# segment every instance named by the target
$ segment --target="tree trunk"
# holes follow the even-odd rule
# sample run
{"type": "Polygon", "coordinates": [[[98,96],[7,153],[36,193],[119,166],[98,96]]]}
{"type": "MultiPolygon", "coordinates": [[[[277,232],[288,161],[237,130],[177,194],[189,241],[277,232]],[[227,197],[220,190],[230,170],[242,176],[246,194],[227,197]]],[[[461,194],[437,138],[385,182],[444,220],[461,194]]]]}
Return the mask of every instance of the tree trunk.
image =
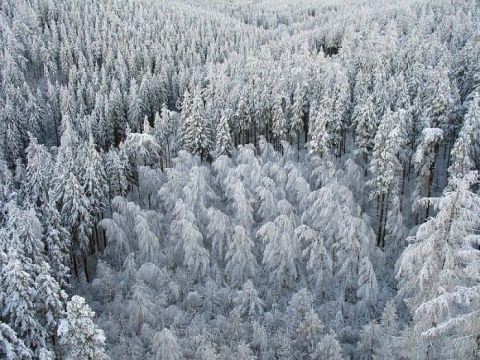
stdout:
{"type": "Polygon", "coordinates": [[[385,246],[385,239],[386,225],[388,214],[388,201],[389,197],[387,193],[387,195],[383,201],[384,210],[383,221],[382,229],[381,242],[381,248],[383,249],[385,246]]]}
{"type": "Polygon", "coordinates": [[[72,262],[73,264],[75,277],[78,279],[78,267],[77,262],[76,255],[73,254],[72,257],[72,262]]]}
{"type": "Polygon", "coordinates": [[[343,152],[344,155],[346,152],[346,143],[347,131],[346,129],[342,129],[341,134],[342,132],[341,151],[340,158],[343,152]]]}
{"type": "Polygon", "coordinates": [[[245,128],[245,123],[243,120],[242,125],[241,132],[242,144],[244,147],[245,145],[246,136],[245,131],[246,131],[245,128]]]}
{"type": "Polygon", "coordinates": [[[309,112],[304,112],[303,120],[304,136],[304,143],[306,144],[308,140],[309,122],[309,112]]]}
{"type": "Polygon", "coordinates": [[[299,161],[300,145],[300,130],[297,130],[297,161],[299,161]]]}
{"type": "MultiPolygon", "coordinates": [[[[429,171],[430,171],[428,183],[428,189],[427,198],[430,198],[431,196],[432,189],[433,183],[434,178],[435,166],[436,161],[434,160],[431,165],[429,171]]],[[[428,201],[427,205],[425,219],[426,220],[428,219],[430,211],[430,204],[428,201]]],[[[435,144],[434,155],[434,159],[437,155],[439,150],[439,144],[435,144]]]]}
{"type": "Polygon", "coordinates": [[[104,249],[106,248],[108,243],[107,240],[106,234],[104,229],[102,229],[102,231],[104,242],[104,249]]]}
{"type": "Polygon", "coordinates": [[[90,255],[95,253],[96,251],[96,242],[97,242],[95,229],[96,225],[95,223],[94,223],[92,231],[91,238],[92,241],[91,246],[90,255]]]}
{"type": "Polygon", "coordinates": [[[167,151],[165,159],[165,166],[168,167],[170,166],[170,157],[171,159],[170,151],[170,147],[168,138],[168,136],[166,140],[167,146],[167,151]]]}
{"type": "Polygon", "coordinates": [[[404,164],[403,169],[402,179],[401,192],[401,199],[403,198],[404,192],[405,183],[406,173],[407,172],[406,167],[408,165],[404,164]]]}
{"type": "Polygon", "coordinates": [[[259,123],[255,122],[253,127],[254,133],[254,143],[256,151],[256,155],[258,155],[257,142],[257,135],[258,129],[257,131],[258,124],[259,123]]]}
{"type": "Polygon", "coordinates": [[[88,263],[87,256],[84,256],[83,259],[84,269],[87,283],[91,282],[90,281],[88,270],[88,263]]]}
{"type": "Polygon", "coordinates": [[[383,195],[379,196],[379,209],[380,213],[379,214],[379,223],[377,235],[377,246],[381,247],[382,235],[383,224],[384,206],[385,194],[381,194],[383,195]]]}
{"type": "Polygon", "coordinates": [[[53,118],[55,126],[56,145],[57,147],[60,146],[60,139],[58,131],[59,131],[59,127],[57,119],[57,115],[56,117],[54,113],[53,115],[53,118]]]}
{"type": "MultiPolygon", "coordinates": [[[[429,180],[428,187],[427,198],[430,198],[431,196],[431,192],[433,183],[434,173],[434,166],[435,162],[436,161],[432,162],[430,169],[429,180]]],[[[427,220],[429,216],[430,210],[430,202],[427,202],[426,212],[425,216],[425,220],[427,220]]]]}

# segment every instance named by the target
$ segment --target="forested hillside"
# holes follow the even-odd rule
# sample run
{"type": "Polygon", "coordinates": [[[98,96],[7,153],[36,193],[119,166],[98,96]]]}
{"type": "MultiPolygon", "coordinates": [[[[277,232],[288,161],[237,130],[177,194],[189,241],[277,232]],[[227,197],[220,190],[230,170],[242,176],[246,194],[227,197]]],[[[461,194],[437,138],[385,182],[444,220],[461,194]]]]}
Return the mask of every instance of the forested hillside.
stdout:
{"type": "Polygon", "coordinates": [[[0,0],[0,359],[236,359],[480,359],[480,3],[476,0],[331,0],[255,1],[227,0],[0,0]]]}

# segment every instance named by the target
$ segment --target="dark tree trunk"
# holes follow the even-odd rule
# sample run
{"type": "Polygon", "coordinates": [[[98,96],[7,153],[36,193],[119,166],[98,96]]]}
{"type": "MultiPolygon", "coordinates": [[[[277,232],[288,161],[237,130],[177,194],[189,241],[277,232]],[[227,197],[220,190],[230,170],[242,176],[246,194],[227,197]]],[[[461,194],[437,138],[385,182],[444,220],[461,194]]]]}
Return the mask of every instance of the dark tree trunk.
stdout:
{"type": "Polygon", "coordinates": [[[383,195],[379,196],[379,223],[377,237],[377,246],[381,246],[382,238],[383,223],[384,209],[385,194],[381,194],[383,195]]]}
{"type": "Polygon", "coordinates": [[[55,129],[56,143],[57,147],[60,146],[60,139],[58,131],[59,131],[59,126],[57,116],[53,115],[54,125],[55,123],[55,129]]]}
{"type": "Polygon", "coordinates": [[[303,119],[304,138],[304,143],[306,144],[308,140],[309,122],[309,112],[304,112],[303,119]]]}
{"type": "MultiPolygon", "coordinates": [[[[431,196],[433,184],[435,168],[435,165],[436,161],[434,160],[431,165],[429,171],[428,189],[427,198],[430,198],[431,196]]],[[[428,201],[426,209],[425,220],[427,220],[429,216],[430,212],[430,204],[428,201]]],[[[439,150],[439,143],[435,145],[434,154],[435,159],[437,155],[439,150]]]]}
{"type": "Polygon", "coordinates": [[[91,282],[90,281],[90,279],[88,271],[88,261],[87,256],[84,256],[83,259],[84,269],[87,283],[91,282]]]}
{"type": "MultiPolygon", "coordinates": [[[[434,166],[435,162],[433,162],[430,168],[429,180],[428,187],[427,198],[429,198],[431,197],[431,193],[433,181],[434,173],[434,166]]],[[[429,216],[430,210],[430,202],[427,202],[427,204],[425,216],[425,220],[427,220],[429,216]]]]}
{"type": "Polygon", "coordinates": [[[76,255],[73,254],[72,256],[72,260],[74,271],[75,276],[78,280],[78,266],[77,262],[76,255]]]}
{"type": "Polygon", "coordinates": [[[118,147],[122,140],[122,132],[118,127],[114,127],[114,136],[115,146],[117,146],[118,147]]]}
{"type": "Polygon", "coordinates": [[[106,235],[105,230],[102,229],[102,231],[104,242],[104,250],[107,246],[107,244],[108,244],[106,235]]]}
{"type": "Polygon", "coordinates": [[[297,130],[297,161],[299,161],[300,145],[300,130],[297,130]]]}
{"type": "Polygon", "coordinates": [[[384,210],[383,221],[382,229],[381,242],[381,248],[383,249],[385,246],[385,239],[386,225],[388,214],[388,201],[389,197],[387,193],[387,195],[383,201],[384,210]]]}

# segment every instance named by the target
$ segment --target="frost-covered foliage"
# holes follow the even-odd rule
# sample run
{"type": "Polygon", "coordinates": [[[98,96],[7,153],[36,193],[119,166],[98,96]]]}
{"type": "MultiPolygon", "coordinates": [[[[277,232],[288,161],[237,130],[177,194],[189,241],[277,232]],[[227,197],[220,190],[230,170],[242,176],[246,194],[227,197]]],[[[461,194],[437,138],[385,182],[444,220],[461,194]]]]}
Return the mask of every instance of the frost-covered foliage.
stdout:
{"type": "Polygon", "coordinates": [[[182,357],[181,349],[177,343],[177,340],[174,334],[168,329],[164,328],[163,330],[155,334],[153,348],[154,359],[159,360],[180,360],[182,357]]]}
{"type": "Polygon", "coordinates": [[[245,280],[255,278],[257,270],[257,264],[256,259],[252,252],[252,249],[254,245],[253,241],[248,237],[244,228],[240,226],[235,226],[233,238],[225,257],[226,261],[225,272],[232,285],[238,285],[243,284],[245,280]]]}
{"type": "Polygon", "coordinates": [[[220,359],[460,358],[478,359],[479,220],[477,172],[480,166],[480,66],[479,2],[475,0],[346,1],[342,0],[245,1],[201,0],[148,1],[4,0],[0,2],[0,328],[0,357],[9,358],[220,359]]]}
{"type": "Polygon", "coordinates": [[[478,246],[480,242],[477,232],[480,225],[480,197],[471,191],[471,187],[478,183],[478,173],[472,172],[461,178],[452,178],[449,186],[440,198],[428,199],[438,211],[437,215],[420,226],[415,236],[398,261],[399,297],[405,301],[413,317],[413,326],[417,336],[409,341],[416,341],[416,353],[440,353],[447,357],[459,355],[463,358],[469,358],[478,353],[478,303],[480,299],[479,286],[479,255],[478,246]]]}
{"type": "MultiPolygon", "coordinates": [[[[222,356],[229,351],[255,356],[261,353],[300,354],[308,357],[318,351],[342,351],[326,334],[331,330],[348,340],[348,327],[360,328],[367,320],[380,315],[380,309],[390,291],[386,275],[380,276],[383,263],[374,243],[374,232],[349,188],[335,181],[320,189],[308,183],[303,175],[318,172],[317,164],[288,162],[272,149],[267,159],[255,158],[248,147],[234,153],[231,159],[219,157],[214,166],[198,166],[198,161],[186,152],[172,161],[177,164],[171,175],[158,184],[158,195],[169,203],[134,201],[151,195],[141,180],[129,199],[117,197],[111,201],[112,216],[99,222],[100,228],[105,230],[107,243],[103,261],[99,262],[95,282],[84,287],[84,291],[103,306],[98,307],[99,321],[107,334],[107,348],[112,356],[124,357],[161,356],[163,347],[174,347],[171,353],[180,358],[189,356],[196,347],[195,356],[222,356]],[[251,321],[256,321],[268,337],[282,340],[260,343],[248,337],[251,321]],[[302,179],[308,187],[293,194],[292,203],[286,199],[289,173],[294,180],[302,179]],[[338,311],[350,311],[362,314],[348,324],[340,325],[338,311]],[[131,323],[126,333],[117,325],[124,321],[131,323]],[[244,172],[246,167],[256,167],[258,174],[244,172]],[[318,345],[325,335],[328,342],[323,350],[318,345]],[[134,341],[136,345],[127,351],[124,344],[134,341]],[[299,338],[284,332],[288,329],[298,334],[299,338]],[[210,336],[203,339],[206,330],[210,336]],[[226,334],[219,338],[218,331],[226,334]],[[274,215],[267,212],[274,208],[274,215]]],[[[334,177],[341,176],[342,170],[331,163],[329,168],[334,177]]]]}
{"type": "Polygon", "coordinates": [[[103,331],[97,328],[92,319],[95,314],[91,310],[82,297],[77,296],[73,296],[67,305],[67,311],[66,318],[61,321],[58,329],[59,343],[64,349],[64,358],[73,360],[88,359],[110,359],[104,352],[105,338],[103,331]]]}
{"type": "Polygon", "coordinates": [[[4,358],[8,360],[21,359],[31,359],[32,357],[31,351],[27,348],[22,340],[17,338],[16,333],[6,324],[0,322],[0,355],[4,358]]]}

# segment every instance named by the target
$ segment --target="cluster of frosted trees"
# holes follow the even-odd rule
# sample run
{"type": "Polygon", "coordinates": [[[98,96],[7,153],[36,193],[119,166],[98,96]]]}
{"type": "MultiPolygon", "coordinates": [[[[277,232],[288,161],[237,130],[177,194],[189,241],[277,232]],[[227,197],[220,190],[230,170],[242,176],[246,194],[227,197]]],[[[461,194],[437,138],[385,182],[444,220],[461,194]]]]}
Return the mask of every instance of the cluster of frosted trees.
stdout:
{"type": "MultiPolygon", "coordinates": [[[[122,358],[162,357],[167,352],[176,358],[232,358],[240,355],[249,358],[346,358],[391,358],[400,353],[407,358],[450,357],[475,358],[477,354],[478,256],[478,236],[480,197],[470,189],[479,181],[477,172],[451,177],[443,196],[429,200],[436,215],[421,225],[393,268],[388,257],[376,244],[376,237],[369,215],[363,211],[355,195],[362,185],[351,181],[356,177],[363,177],[363,169],[349,162],[339,169],[332,161],[314,157],[299,164],[293,149],[286,143],[283,156],[263,141],[257,157],[253,146],[240,147],[231,158],[222,154],[208,167],[202,166],[199,159],[182,150],[165,174],[142,166],[140,186],[126,198],[118,196],[112,202],[113,214],[100,224],[106,229],[108,242],[104,258],[97,264],[97,279],[82,288],[92,303],[99,304],[99,324],[109,336],[111,356],[122,358]],[[156,181],[156,193],[147,185],[156,181]],[[393,286],[397,280],[398,294],[393,286]]],[[[404,238],[397,238],[395,248],[403,249],[404,238]]]]}
{"type": "Polygon", "coordinates": [[[100,226],[106,230],[107,245],[104,258],[98,262],[96,280],[83,287],[93,303],[103,303],[98,324],[110,335],[111,353],[118,357],[161,357],[167,352],[195,358],[228,358],[245,353],[250,357],[307,357],[314,353],[321,358],[331,351],[338,358],[344,356],[339,341],[358,338],[353,331],[373,316],[379,316],[388,297],[386,278],[381,272],[385,260],[383,254],[375,245],[375,233],[347,185],[348,177],[330,161],[315,158],[302,164],[298,163],[293,149],[285,142],[284,157],[263,139],[258,157],[252,144],[242,147],[231,158],[222,154],[208,167],[202,166],[200,158],[181,151],[164,173],[143,166],[139,168],[140,183],[127,198],[118,196],[113,199],[111,216],[101,221],[100,226]],[[318,187],[315,174],[326,172],[332,174],[322,187],[318,187]],[[126,329],[118,324],[130,324],[126,329]]]}
{"type": "Polygon", "coordinates": [[[479,226],[478,171],[480,167],[480,38],[478,1],[419,1],[353,5],[337,0],[327,3],[299,0],[281,4],[271,0],[252,3],[179,0],[152,4],[147,1],[4,0],[0,5],[0,134],[0,357],[8,358],[115,358],[200,359],[349,358],[477,358],[479,345],[479,226]]]}

